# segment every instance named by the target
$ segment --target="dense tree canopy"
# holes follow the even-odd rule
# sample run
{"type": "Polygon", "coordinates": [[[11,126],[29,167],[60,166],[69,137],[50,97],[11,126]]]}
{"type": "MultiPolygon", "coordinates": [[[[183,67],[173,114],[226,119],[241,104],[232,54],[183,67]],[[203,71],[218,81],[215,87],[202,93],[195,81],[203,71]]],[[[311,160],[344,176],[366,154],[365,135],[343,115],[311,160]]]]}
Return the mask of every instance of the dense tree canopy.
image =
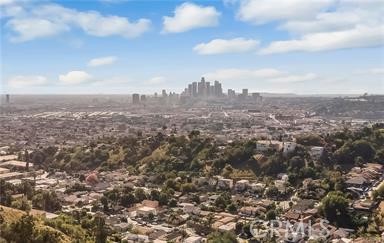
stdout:
{"type": "Polygon", "coordinates": [[[340,226],[347,226],[350,221],[349,215],[348,212],[349,201],[342,192],[336,191],[332,191],[325,196],[321,202],[321,211],[324,216],[332,223],[335,223],[340,226]]]}
{"type": "Polygon", "coordinates": [[[208,243],[234,243],[238,242],[235,235],[233,233],[227,232],[220,232],[216,231],[208,235],[207,240],[208,243]]]}

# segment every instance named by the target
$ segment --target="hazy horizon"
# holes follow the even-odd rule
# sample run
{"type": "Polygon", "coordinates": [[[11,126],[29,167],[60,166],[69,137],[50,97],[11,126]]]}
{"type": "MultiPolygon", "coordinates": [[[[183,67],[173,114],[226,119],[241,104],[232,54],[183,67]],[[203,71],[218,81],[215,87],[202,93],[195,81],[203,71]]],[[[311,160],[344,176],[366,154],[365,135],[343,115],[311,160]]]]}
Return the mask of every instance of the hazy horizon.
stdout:
{"type": "MultiPolygon", "coordinates": [[[[130,93],[4,93],[0,96],[4,96],[8,94],[12,96],[131,96],[137,93],[141,95],[154,96],[154,93],[147,93],[134,92],[130,93]]],[[[318,94],[312,93],[304,94],[296,93],[262,92],[257,92],[266,97],[274,96],[279,97],[279,95],[284,96],[290,96],[294,97],[297,96],[328,97],[335,97],[344,96],[349,97],[347,96],[354,97],[362,96],[365,94],[353,93],[350,94],[346,93],[316,93],[318,94]]],[[[384,93],[367,93],[368,96],[384,95],[384,93]]],[[[161,92],[155,92],[159,95],[161,95],[161,92]]],[[[237,93],[241,93],[240,89],[237,93]]],[[[169,90],[172,92],[174,91],[169,90]]]]}

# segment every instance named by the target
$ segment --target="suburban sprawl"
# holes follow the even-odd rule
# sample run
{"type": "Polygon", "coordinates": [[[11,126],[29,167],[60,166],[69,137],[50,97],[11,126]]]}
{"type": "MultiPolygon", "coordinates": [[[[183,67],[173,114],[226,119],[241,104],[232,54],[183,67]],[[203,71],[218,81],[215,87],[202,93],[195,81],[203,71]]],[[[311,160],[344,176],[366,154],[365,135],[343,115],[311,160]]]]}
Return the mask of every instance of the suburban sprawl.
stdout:
{"type": "Polygon", "coordinates": [[[194,243],[211,242],[318,242],[347,243],[384,242],[384,97],[371,95],[329,97],[264,94],[256,93],[249,94],[247,88],[238,94],[231,90],[225,95],[218,81],[211,85],[203,80],[189,84],[182,94],[166,93],[148,95],[30,96],[16,95],[3,97],[0,120],[0,242],[153,242],[157,243],[176,242],[194,243]]]}

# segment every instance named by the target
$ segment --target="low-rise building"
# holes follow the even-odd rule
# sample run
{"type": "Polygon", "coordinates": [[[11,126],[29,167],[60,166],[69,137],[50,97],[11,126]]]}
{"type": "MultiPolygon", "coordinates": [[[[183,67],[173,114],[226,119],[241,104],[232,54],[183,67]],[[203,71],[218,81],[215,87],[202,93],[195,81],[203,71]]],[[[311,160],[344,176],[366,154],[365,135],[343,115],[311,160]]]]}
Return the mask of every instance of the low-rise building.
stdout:
{"type": "Polygon", "coordinates": [[[310,148],[309,153],[312,159],[316,160],[320,159],[320,158],[322,155],[324,151],[324,147],[318,146],[314,146],[310,148]]]}
{"type": "Polygon", "coordinates": [[[347,187],[351,187],[362,188],[366,187],[368,185],[368,181],[362,176],[356,176],[346,180],[346,182],[345,183],[347,187]]]}
{"type": "Polygon", "coordinates": [[[10,170],[6,168],[1,168],[0,166],[0,174],[5,174],[10,172],[10,170]]]}
{"type": "Polygon", "coordinates": [[[240,215],[241,214],[247,216],[256,216],[260,214],[261,213],[265,213],[266,211],[266,209],[262,207],[245,206],[243,207],[239,210],[240,215]]]}
{"type": "Polygon", "coordinates": [[[219,226],[219,231],[226,232],[230,231],[234,231],[236,226],[236,222],[230,222],[230,223],[219,226]]]}
{"type": "Polygon", "coordinates": [[[287,155],[288,153],[292,153],[296,148],[297,144],[294,142],[284,142],[283,145],[283,154],[287,155]]]}
{"type": "Polygon", "coordinates": [[[10,160],[5,162],[4,162],[0,164],[1,167],[12,168],[22,169],[26,169],[27,165],[28,165],[29,168],[33,167],[33,163],[29,163],[21,161],[15,160],[10,160]]]}
{"type": "Polygon", "coordinates": [[[180,205],[185,213],[190,214],[194,214],[198,215],[200,212],[201,211],[200,208],[191,203],[182,203],[178,204],[180,205]]]}
{"type": "Polygon", "coordinates": [[[184,240],[183,242],[186,243],[201,243],[203,242],[203,238],[199,236],[191,236],[185,239],[184,240]]]}
{"type": "Polygon", "coordinates": [[[256,144],[256,151],[260,152],[264,152],[268,150],[281,150],[282,148],[282,142],[274,140],[258,140],[256,144]]]}
{"type": "Polygon", "coordinates": [[[234,187],[236,191],[242,191],[246,190],[249,186],[249,181],[247,180],[240,180],[236,182],[234,187]]]}
{"type": "Polygon", "coordinates": [[[231,179],[220,178],[218,181],[217,186],[219,189],[226,190],[231,189],[233,186],[233,180],[231,179]]]}
{"type": "Polygon", "coordinates": [[[18,157],[19,156],[15,155],[11,154],[13,155],[4,155],[0,156],[0,162],[3,162],[12,160],[16,160],[18,157]]]}
{"type": "Polygon", "coordinates": [[[19,179],[25,176],[23,175],[25,174],[18,172],[10,172],[8,173],[4,173],[0,174],[0,179],[6,181],[14,179],[19,179]]]}
{"type": "Polygon", "coordinates": [[[136,211],[136,215],[139,217],[147,217],[152,214],[152,215],[156,215],[157,212],[155,208],[146,206],[141,206],[143,207],[139,207],[136,211]]]}

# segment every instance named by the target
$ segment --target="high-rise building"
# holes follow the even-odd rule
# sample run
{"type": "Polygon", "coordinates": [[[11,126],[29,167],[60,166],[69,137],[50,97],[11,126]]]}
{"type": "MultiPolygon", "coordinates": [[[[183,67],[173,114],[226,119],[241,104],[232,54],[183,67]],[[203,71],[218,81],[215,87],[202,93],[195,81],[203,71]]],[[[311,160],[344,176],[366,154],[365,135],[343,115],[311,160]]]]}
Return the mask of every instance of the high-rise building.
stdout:
{"type": "Polygon", "coordinates": [[[163,90],[162,91],[162,97],[165,98],[167,97],[167,93],[165,89],[163,90]]]}
{"type": "Polygon", "coordinates": [[[139,104],[140,102],[140,95],[136,93],[132,95],[132,103],[135,104],[139,104]]]}
{"type": "Polygon", "coordinates": [[[205,85],[206,83],[205,91],[204,95],[208,97],[211,96],[211,92],[210,94],[211,89],[210,82],[206,82],[205,85]]]}
{"type": "Polygon", "coordinates": [[[203,89],[202,84],[200,81],[198,84],[198,94],[196,95],[201,96],[202,96],[203,92],[203,89]]]}
{"type": "Polygon", "coordinates": [[[195,97],[197,96],[198,92],[198,86],[197,82],[193,82],[192,85],[192,96],[195,97]]]}
{"type": "Polygon", "coordinates": [[[214,83],[214,93],[216,97],[218,97],[222,96],[222,86],[220,82],[216,80],[214,83]]]}
{"type": "Polygon", "coordinates": [[[260,93],[252,93],[252,97],[255,102],[261,102],[262,100],[262,95],[261,97],[260,93]]]}
{"type": "Polygon", "coordinates": [[[206,82],[205,78],[203,76],[200,81],[201,82],[193,82],[187,86],[182,94],[183,96],[198,97],[221,97],[223,94],[222,86],[220,82],[216,80],[214,83],[206,82]]]}
{"type": "Polygon", "coordinates": [[[216,96],[215,93],[215,88],[212,84],[212,86],[210,86],[210,93],[209,91],[210,95],[211,96],[216,96]]]}
{"type": "Polygon", "coordinates": [[[198,96],[202,97],[205,96],[206,92],[206,86],[205,79],[206,78],[202,77],[200,82],[198,84],[198,96]]]}
{"type": "Polygon", "coordinates": [[[10,102],[10,94],[6,94],[5,96],[5,100],[6,104],[9,104],[10,102]]]}
{"type": "Polygon", "coordinates": [[[234,90],[230,89],[228,89],[228,97],[231,98],[235,98],[236,96],[236,92],[234,90]]]}
{"type": "Polygon", "coordinates": [[[146,95],[141,95],[141,99],[140,99],[142,103],[145,103],[146,101],[146,95]]]}
{"type": "Polygon", "coordinates": [[[242,89],[242,95],[245,97],[249,96],[248,95],[248,89],[242,89]]]}

